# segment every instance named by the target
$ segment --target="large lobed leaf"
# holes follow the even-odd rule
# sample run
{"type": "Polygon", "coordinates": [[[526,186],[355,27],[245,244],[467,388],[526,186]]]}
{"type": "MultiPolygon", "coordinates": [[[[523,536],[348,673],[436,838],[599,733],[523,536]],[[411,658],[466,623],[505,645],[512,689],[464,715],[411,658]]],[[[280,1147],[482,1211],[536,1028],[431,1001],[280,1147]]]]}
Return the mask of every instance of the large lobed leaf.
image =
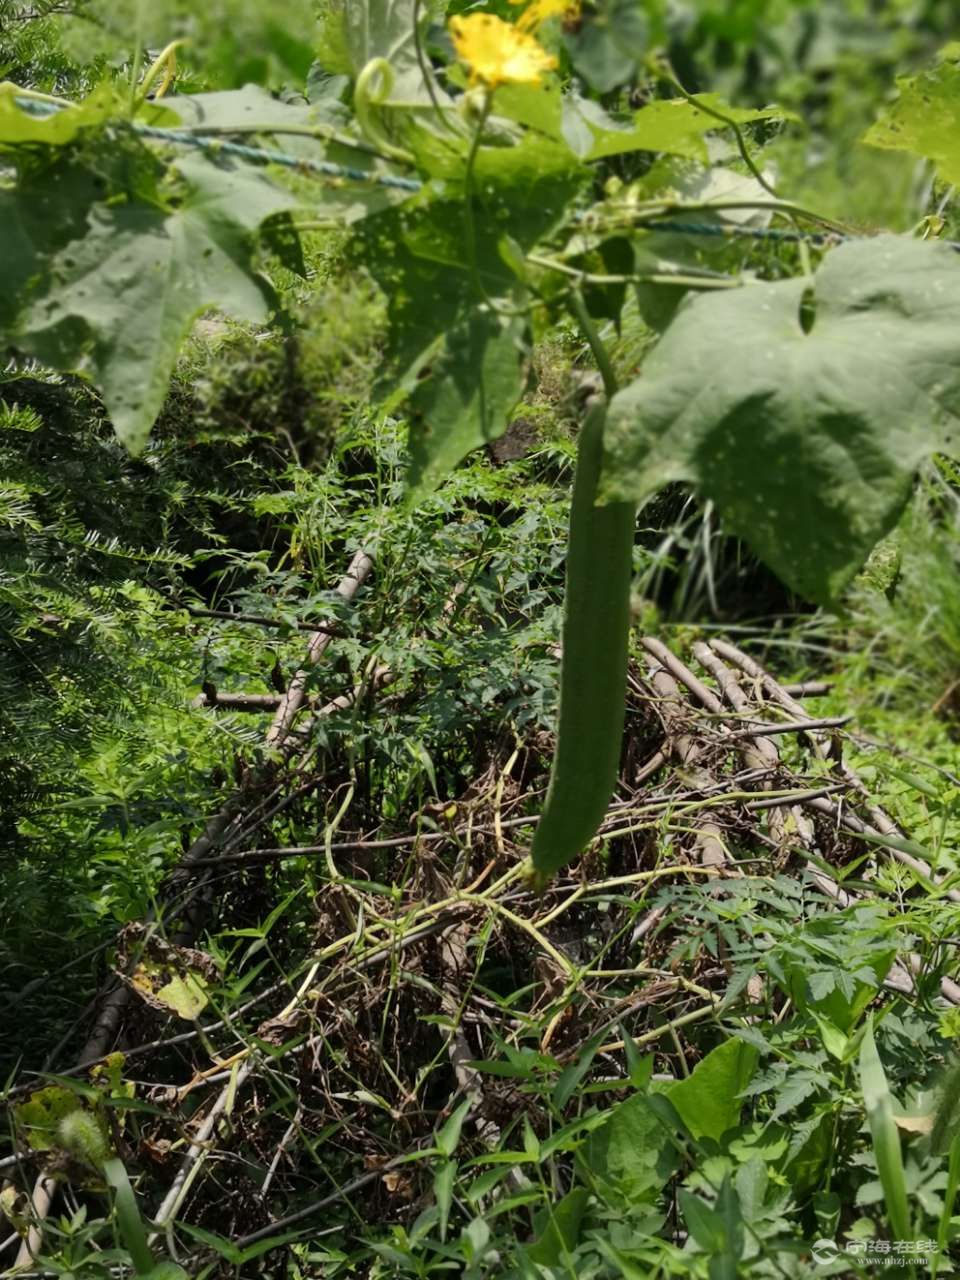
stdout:
{"type": "Polygon", "coordinates": [[[706,163],[709,155],[705,139],[706,134],[729,126],[710,111],[721,111],[726,119],[739,125],[761,121],[793,118],[778,108],[750,109],[732,107],[716,94],[702,94],[694,101],[678,98],[656,101],[638,110],[628,119],[615,120],[598,104],[589,99],[571,95],[563,101],[563,136],[576,155],[587,161],[639,150],[691,158],[706,163]]]}
{"type": "Polygon", "coordinates": [[[428,492],[471,450],[502,435],[523,389],[528,348],[525,317],[518,313],[525,294],[511,263],[563,220],[569,202],[589,175],[565,148],[528,136],[512,147],[482,146],[477,153],[474,207],[476,275],[470,270],[462,186],[463,158],[455,149],[446,155],[421,138],[423,167],[446,178],[437,195],[432,188],[402,207],[366,220],[353,241],[354,262],[368,271],[386,294],[390,324],[379,391],[385,396],[411,395],[411,488],[414,493],[428,492]]]}
{"type": "MultiPolygon", "coordinates": [[[[413,0],[354,0],[344,6],[343,15],[346,48],[355,74],[360,72],[367,63],[375,58],[383,58],[390,63],[395,78],[391,97],[408,101],[429,100],[417,54],[415,31],[416,6],[413,0]]],[[[428,5],[423,5],[417,19],[422,30],[428,16],[428,5]]],[[[425,58],[424,65],[429,66],[425,58]]]]}
{"type": "Polygon", "coordinates": [[[316,217],[349,224],[409,199],[409,192],[375,183],[375,177],[393,173],[395,169],[363,148],[351,146],[350,112],[335,98],[324,98],[314,103],[280,101],[254,84],[238,90],[164,97],[164,111],[194,133],[236,134],[240,141],[252,146],[267,146],[302,159],[326,161],[349,168],[355,175],[369,174],[369,185],[359,175],[349,180],[311,178],[309,208],[316,217]]]}
{"type": "Polygon", "coordinates": [[[897,83],[899,94],[863,138],[868,144],[881,149],[906,151],[933,161],[943,182],[960,183],[960,62],[955,60],[960,53],[960,46],[951,46],[952,58],[945,58],[934,68],[915,76],[898,77],[897,83]]]}
{"type": "Polygon", "coordinates": [[[0,240],[12,249],[0,259],[0,338],[57,369],[84,373],[100,389],[117,435],[134,452],[142,447],[163,402],[179,347],[197,314],[212,305],[236,319],[254,322],[266,320],[275,301],[269,284],[252,271],[253,233],[266,218],[297,206],[294,197],[272,184],[262,173],[191,155],[180,160],[178,167],[187,187],[181,199],[171,204],[146,185],[122,199],[106,200],[94,172],[65,159],[12,190],[0,191],[0,240]]]}
{"type": "Polygon", "coordinates": [[[608,419],[602,501],[643,500],[670,481],[688,481],[717,504],[725,519],[789,585],[813,601],[832,602],[901,512],[919,464],[932,452],[951,449],[960,398],[960,262],[948,247],[885,235],[832,250],[812,282],[796,279],[688,299],[648,360],[643,375],[613,398],[608,419]]]}
{"type": "Polygon", "coordinates": [[[525,326],[519,317],[502,317],[491,311],[477,309],[461,317],[449,334],[431,369],[412,397],[412,420],[410,432],[411,467],[410,484],[423,492],[433,488],[471,450],[502,435],[524,388],[523,359],[525,326]]]}
{"type": "Polygon", "coordinates": [[[347,111],[336,100],[316,103],[290,102],[275,98],[257,85],[249,84],[241,89],[194,94],[173,94],[163,99],[164,107],[185,125],[196,131],[283,134],[285,130],[307,129],[339,124],[349,119],[347,111]]]}
{"type": "Polygon", "coordinates": [[[579,160],[588,162],[618,154],[639,151],[653,152],[708,162],[707,134],[730,126],[711,112],[721,112],[726,119],[740,125],[764,121],[793,119],[791,114],[776,107],[754,109],[733,107],[717,94],[699,94],[692,100],[680,98],[657,100],[631,113],[610,114],[601,104],[575,93],[563,94],[556,80],[538,86],[510,85],[497,90],[496,113],[525,125],[558,142],[562,140],[579,160]]]}
{"type": "Polygon", "coordinates": [[[58,110],[47,110],[48,104],[34,101],[32,110],[28,100],[21,97],[21,89],[9,82],[0,83],[0,148],[30,144],[61,146],[73,141],[83,129],[100,126],[117,111],[116,94],[107,86],[101,86],[83,101],[58,110]]]}

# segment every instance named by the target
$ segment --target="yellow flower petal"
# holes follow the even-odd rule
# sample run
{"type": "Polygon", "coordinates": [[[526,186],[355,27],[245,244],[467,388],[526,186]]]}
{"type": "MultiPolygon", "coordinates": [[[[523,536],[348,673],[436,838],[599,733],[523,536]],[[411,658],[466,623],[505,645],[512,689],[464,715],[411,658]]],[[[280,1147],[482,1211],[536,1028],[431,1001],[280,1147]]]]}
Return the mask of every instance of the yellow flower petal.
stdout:
{"type": "Polygon", "coordinates": [[[531,35],[491,14],[478,13],[450,19],[449,27],[458,58],[469,66],[471,84],[482,83],[492,90],[502,83],[539,84],[542,73],[557,67],[556,59],[547,53],[531,35]]]}
{"type": "MultiPolygon", "coordinates": [[[[561,16],[567,21],[575,21],[580,15],[580,0],[533,0],[518,18],[516,24],[518,30],[525,32],[534,32],[553,16],[561,16]]],[[[523,0],[510,0],[514,4],[523,3],[523,0]]]]}

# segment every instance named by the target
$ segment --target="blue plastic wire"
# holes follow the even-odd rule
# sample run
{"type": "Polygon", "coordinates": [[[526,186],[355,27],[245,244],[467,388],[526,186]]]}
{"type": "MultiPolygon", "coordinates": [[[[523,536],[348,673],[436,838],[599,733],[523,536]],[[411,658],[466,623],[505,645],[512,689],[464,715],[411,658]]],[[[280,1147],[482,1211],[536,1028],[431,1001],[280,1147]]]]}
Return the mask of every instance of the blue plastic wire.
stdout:
{"type": "Polygon", "coordinates": [[[720,224],[675,222],[665,218],[657,218],[645,223],[647,227],[676,232],[680,234],[715,236],[726,238],[751,238],[759,240],[793,243],[804,242],[818,245],[835,243],[863,237],[854,237],[834,232],[810,232],[720,224]]]}
{"type": "MultiPolygon", "coordinates": [[[[131,127],[138,135],[177,145],[189,146],[216,154],[223,154],[259,164],[271,164],[335,179],[372,184],[414,193],[421,191],[424,185],[419,179],[374,173],[326,161],[298,157],[286,152],[227,141],[215,136],[158,127],[132,122],[131,127]]],[[[865,237],[850,236],[830,231],[803,231],[713,223],[694,223],[672,220],[671,215],[662,215],[643,224],[648,228],[688,235],[727,238],[746,238],[766,242],[830,245],[865,237]]],[[[62,109],[60,105],[30,98],[16,97],[17,106],[38,115],[50,115],[62,109]]],[[[960,251],[960,241],[939,241],[956,251],[960,251]]]]}
{"type": "Polygon", "coordinates": [[[367,182],[411,192],[419,192],[423,185],[420,180],[385,174],[375,174],[330,162],[299,157],[277,150],[254,147],[226,141],[206,135],[185,134],[173,129],[166,129],[134,123],[132,127],[139,135],[181,145],[194,146],[200,149],[233,156],[257,163],[281,165],[285,167],[351,181],[367,182]]]}
{"type": "MultiPolygon", "coordinates": [[[[175,129],[165,129],[133,122],[130,127],[139,135],[174,144],[189,146],[219,154],[224,154],[261,164],[274,164],[331,178],[362,182],[413,192],[421,191],[423,185],[419,180],[386,174],[377,174],[325,161],[299,157],[282,151],[251,146],[223,140],[218,136],[182,132],[175,129]]],[[[35,99],[16,97],[16,104],[31,113],[39,115],[51,115],[62,109],[58,104],[35,99]]]]}

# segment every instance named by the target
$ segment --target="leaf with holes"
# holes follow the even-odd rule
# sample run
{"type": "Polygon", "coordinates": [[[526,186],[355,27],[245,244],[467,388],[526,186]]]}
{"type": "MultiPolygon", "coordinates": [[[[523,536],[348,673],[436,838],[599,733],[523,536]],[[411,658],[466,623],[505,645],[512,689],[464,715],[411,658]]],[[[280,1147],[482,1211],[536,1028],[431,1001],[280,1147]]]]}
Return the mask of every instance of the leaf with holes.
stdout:
{"type": "Polygon", "coordinates": [[[646,151],[695,159],[706,163],[708,159],[706,134],[729,127],[729,120],[739,125],[764,120],[793,118],[777,108],[752,109],[731,107],[717,94],[698,95],[694,100],[672,99],[652,102],[627,118],[613,118],[597,103],[573,94],[563,100],[562,133],[573,153],[586,162],[633,151],[646,151]],[[719,119],[712,111],[722,112],[727,121],[719,119]]]}
{"type": "Polygon", "coordinates": [[[117,111],[117,95],[107,86],[101,86],[81,102],[56,110],[44,111],[45,103],[35,101],[31,108],[14,83],[0,83],[0,147],[27,144],[39,144],[49,146],[62,146],[74,141],[84,129],[99,127],[117,111]]]}
{"type": "Polygon", "coordinates": [[[934,68],[915,76],[899,77],[897,81],[899,95],[864,136],[865,143],[878,148],[903,151],[934,161],[942,181],[953,184],[960,182],[960,62],[946,58],[934,68]]]}
{"type": "Polygon", "coordinates": [[[951,449],[960,409],[960,262],[947,246],[884,236],[835,248],[812,280],[794,279],[686,300],[637,380],[614,397],[608,419],[602,501],[644,500],[671,481],[685,481],[715,502],[731,531],[743,537],[790,586],[813,601],[832,602],[898,518],[920,464],[933,452],[951,449]]]}

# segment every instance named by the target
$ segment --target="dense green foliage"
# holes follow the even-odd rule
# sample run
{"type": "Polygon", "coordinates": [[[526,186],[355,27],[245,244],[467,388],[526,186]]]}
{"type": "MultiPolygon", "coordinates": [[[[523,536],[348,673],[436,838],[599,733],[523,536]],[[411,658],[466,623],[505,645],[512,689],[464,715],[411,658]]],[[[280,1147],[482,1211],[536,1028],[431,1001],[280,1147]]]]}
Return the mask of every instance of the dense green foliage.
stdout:
{"type": "Polygon", "coordinates": [[[514,1277],[871,1275],[886,1241],[921,1274],[947,1274],[960,1237],[954,933],[960,790],[960,488],[956,461],[958,290],[953,203],[959,87],[952,6],[940,0],[593,2],[536,32],[558,67],[542,86],[467,87],[445,19],[474,11],[463,3],[113,4],[1,1],[0,156],[0,326],[9,359],[0,375],[0,995],[9,1136],[0,1155],[11,1263],[29,1218],[25,1198],[44,1169],[61,1184],[35,1269],[57,1274],[514,1277]],[[838,786],[851,766],[901,834],[875,835],[820,817],[812,844],[739,808],[750,772],[691,720],[702,755],[648,762],[662,732],[640,636],[652,629],[681,651],[716,634],[731,636],[785,680],[829,680],[812,716],[857,718],[824,750],[784,737],[774,788],[838,786]],[[112,1058],[82,1070],[92,999],[117,969],[137,987],[112,1058]],[[198,863],[193,901],[180,864],[217,811],[242,814],[238,829],[198,863]],[[270,714],[301,668],[308,707],[284,750],[267,736],[270,714]],[[361,547],[375,565],[352,606],[333,589],[361,547]],[[720,805],[713,837],[726,851],[722,875],[699,864],[705,819],[720,805]],[[530,845],[542,877],[584,854],[540,900],[525,881],[530,845]],[[191,149],[147,131],[202,127],[218,144],[191,149]],[[605,456],[583,424],[597,399],[608,401],[605,456]],[[281,149],[298,165],[264,167],[228,146],[281,149]],[[303,667],[313,625],[335,633],[322,661],[303,667]],[[856,897],[844,906],[818,892],[816,867],[856,897]]]}

